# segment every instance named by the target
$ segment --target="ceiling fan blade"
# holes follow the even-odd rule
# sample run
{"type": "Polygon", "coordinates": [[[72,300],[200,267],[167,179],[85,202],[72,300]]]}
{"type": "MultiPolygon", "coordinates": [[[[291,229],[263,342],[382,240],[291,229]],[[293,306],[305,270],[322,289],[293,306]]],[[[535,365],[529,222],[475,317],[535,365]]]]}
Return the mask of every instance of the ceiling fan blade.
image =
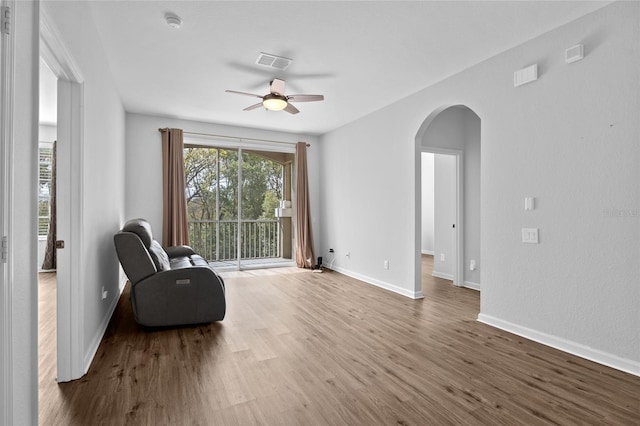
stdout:
{"type": "Polygon", "coordinates": [[[300,112],[298,109],[291,104],[288,103],[286,107],[285,106],[284,111],[286,111],[292,114],[296,114],[300,112]]]}
{"type": "Polygon", "coordinates": [[[287,100],[290,102],[307,102],[320,101],[324,100],[324,96],[322,95],[310,95],[299,94],[295,95],[287,96],[287,100]]]}
{"type": "Polygon", "coordinates": [[[262,102],[255,104],[250,106],[243,109],[243,111],[249,111],[260,107],[263,106],[262,102]]]}
{"type": "Polygon", "coordinates": [[[274,78],[271,83],[270,86],[270,92],[274,94],[283,95],[284,95],[285,89],[285,81],[280,79],[274,78]]]}
{"type": "Polygon", "coordinates": [[[244,92],[237,91],[231,90],[225,90],[225,92],[230,93],[243,95],[255,97],[259,98],[263,98],[262,96],[255,94],[244,92]]]}

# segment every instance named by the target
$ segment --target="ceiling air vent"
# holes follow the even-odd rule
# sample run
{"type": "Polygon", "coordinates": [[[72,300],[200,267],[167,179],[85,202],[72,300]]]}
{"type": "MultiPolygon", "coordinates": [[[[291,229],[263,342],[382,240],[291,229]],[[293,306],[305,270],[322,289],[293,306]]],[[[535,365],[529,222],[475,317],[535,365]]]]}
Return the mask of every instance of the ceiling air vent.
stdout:
{"type": "Polygon", "coordinates": [[[256,62],[257,64],[268,67],[275,68],[280,70],[284,70],[292,63],[292,59],[287,58],[261,52],[256,62]]]}

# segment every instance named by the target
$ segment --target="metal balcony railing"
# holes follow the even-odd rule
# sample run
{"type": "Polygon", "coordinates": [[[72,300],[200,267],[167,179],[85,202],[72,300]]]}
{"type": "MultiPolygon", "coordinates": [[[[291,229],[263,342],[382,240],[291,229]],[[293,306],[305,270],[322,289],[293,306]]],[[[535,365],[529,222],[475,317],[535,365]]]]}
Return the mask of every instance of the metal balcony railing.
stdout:
{"type": "Polygon", "coordinates": [[[278,220],[250,220],[234,221],[224,220],[220,221],[210,220],[188,221],[190,244],[194,250],[209,261],[238,260],[238,244],[240,244],[240,260],[277,258],[281,257],[280,242],[280,225],[278,220]],[[238,241],[238,229],[240,229],[240,241],[238,241]]]}

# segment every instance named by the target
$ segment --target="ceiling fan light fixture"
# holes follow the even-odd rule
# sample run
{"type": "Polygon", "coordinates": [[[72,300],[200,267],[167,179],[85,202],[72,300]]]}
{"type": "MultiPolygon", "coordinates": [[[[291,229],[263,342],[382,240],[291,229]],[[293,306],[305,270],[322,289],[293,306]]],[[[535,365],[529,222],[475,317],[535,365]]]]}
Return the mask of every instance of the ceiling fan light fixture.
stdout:
{"type": "Polygon", "coordinates": [[[275,111],[279,111],[283,109],[287,106],[288,103],[285,97],[278,96],[271,94],[269,94],[264,97],[262,102],[264,107],[268,110],[275,111]]]}

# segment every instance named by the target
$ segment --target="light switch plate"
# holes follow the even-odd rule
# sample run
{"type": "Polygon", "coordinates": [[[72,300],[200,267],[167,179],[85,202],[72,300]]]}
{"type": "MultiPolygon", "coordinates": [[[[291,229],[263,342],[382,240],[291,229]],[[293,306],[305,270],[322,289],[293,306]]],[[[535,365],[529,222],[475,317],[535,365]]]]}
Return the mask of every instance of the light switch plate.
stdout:
{"type": "Polygon", "coordinates": [[[525,197],[525,201],[524,206],[525,210],[530,211],[530,210],[534,210],[535,201],[534,197],[525,197]]]}

